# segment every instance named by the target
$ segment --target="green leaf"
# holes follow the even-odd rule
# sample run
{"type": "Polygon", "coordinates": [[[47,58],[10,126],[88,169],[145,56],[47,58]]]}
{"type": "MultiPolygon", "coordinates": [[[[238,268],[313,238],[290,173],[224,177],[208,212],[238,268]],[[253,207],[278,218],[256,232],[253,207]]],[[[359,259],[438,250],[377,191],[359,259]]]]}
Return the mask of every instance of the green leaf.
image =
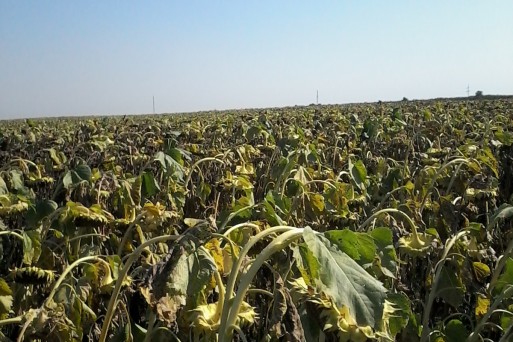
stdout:
{"type": "Polygon", "coordinates": [[[142,190],[144,197],[150,197],[154,195],[161,190],[156,180],[151,172],[144,172],[142,175],[142,190]]]}
{"type": "Polygon", "coordinates": [[[171,174],[173,175],[178,179],[182,179],[183,177],[184,172],[183,168],[180,164],[179,162],[178,162],[170,156],[161,151],[160,151],[155,154],[154,159],[154,160],[159,162],[162,167],[162,168],[167,174],[171,174]]]}
{"type": "Polygon", "coordinates": [[[388,320],[390,334],[394,337],[406,327],[410,319],[413,315],[411,308],[411,304],[409,298],[405,295],[401,293],[388,293],[387,300],[394,310],[389,315],[385,315],[388,320]]]}
{"type": "Polygon", "coordinates": [[[34,205],[30,207],[25,216],[27,221],[27,225],[34,227],[43,219],[54,212],[58,207],[57,203],[51,200],[46,199],[38,202],[34,205]]]}
{"type": "Polygon", "coordinates": [[[280,211],[284,217],[289,211],[283,212],[284,206],[290,202],[281,201],[279,195],[273,191],[269,191],[266,196],[263,202],[263,211],[265,218],[270,224],[274,226],[281,225],[286,225],[286,223],[279,214],[280,211]],[[283,206],[280,207],[280,201],[283,206]]]}
{"type": "Polygon", "coordinates": [[[373,238],[377,248],[377,255],[380,259],[381,265],[383,267],[389,271],[393,274],[395,274],[397,267],[397,262],[398,260],[393,240],[393,234],[391,229],[386,227],[379,227],[372,230],[369,234],[373,238]]]}
{"type": "Polygon", "coordinates": [[[233,203],[233,207],[225,212],[223,212],[223,216],[227,217],[233,213],[238,212],[236,216],[233,216],[233,218],[238,218],[246,220],[250,219],[253,211],[251,207],[255,205],[254,201],[253,192],[249,191],[247,196],[242,196],[233,203]],[[239,212],[237,211],[242,210],[239,212]]]}
{"type": "Polygon", "coordinates": [[[289,159],[285,157],[281,157],[274,165],[271,170],[271,177],[279,182],[281,182],[288,178],[292,170],[296,167],[297,163],[295,159],[293,158],[289,160],[289,159]]]}
{"type": "MultiPolygon", "coordinates": [[[[510,313],[506,312],[500,314],[500,325],[503,330],[507,330],[513,323],[513,319],[510,313]]],[[[507,308],[507,310],[511,312],[513,309],[513,305],[509,305],[507,308]]]]}
{"type": "Polygon", "coordinates": [[[483,228],[483,224],[481,223],[473,222],[469,222],[468,227],[469,230],[475,233],[477,233],[481,232],[483,228]]]}
{"type": "Polygon", "coordinates": [[[312,311],[314,310],[303,304],[298,307],[298,312],[300,317],[304,332],[305,337],[305,341],[322,341],[326,340],[322,328],[316,320],[311,317],[317,313],[312,311]]]}
{"type": "Polygon", "coordinates": [[[450,320],[445,328],[445,342],[456,342],[465,341],[469,335],[469,333],[467,329],[463,323],[459,320],[455,319],[451,319],[453,320],[450,320]]]}
{"type": "MultiPolygon", "coordinates": [[[[170,154],[174,159],[174,154],[175,156],[176,152],[180,153],[182,159],[191,162],[192,160],[191,153],[188,151],[184,149],[178,147],[174,147],[170,152],[170,154]]],[[[176,158],[175,160],[177,160],[176,158]]]]}
{"type": "Polygon", "coordinates": [[[202,302],[202,292],[211,279],[216,269],[216,264],[210,255],[203,249],[199,249],[188,257],[189,270],[188,278],[190,277],[187,286],[187,296],[193,300],[187,300],[187,304],[194,306],[201,304],[206,304],[206,297],[204,302],[202,302]]]}
{"type": "Polygon", "coordinates": [[[354,317],[359,326],[363,326],[368,325],[375,328],[382,318],[384,303],[386,296],[386,290],[380,282],[374,278],[352,259],[335,245],[323,236],[317,234],[308,227],[304,231],[303,237],[306,244],[320,265],[319,270],[319,278],[317,282],[318,290],[322,291],[333,298],[338,307],[346,306],[354,317]]]}
{"type": "Polygon", "coordinates": [[[356,261],[362,266],[373,261],[377,251],[377,249],[373,239],[369,234],[354,232],[348,229],[336,230],[328,231],[323,235],[338,247],[343,252],[356,261]]]}
{"type": "Polygon", "coordinates": [[[352,178],[360,189],[364,189],[365,187],[367,175],[367,171],[364,164],[362,160],[358,160],[355,164],[352,164],[350,160],[349,162],[350,172],[352,178]]]}
{"type": "Polygon", "coordinates": [[[465,288],[463,283],[460,277],[456,273],[454,269],[447,264],[443,266],[443,268],[441,272],[436,291],[437,296],[443,299],[447,303],[451,305],[456,308],[462,303],[465,292],[465,288]]]}
{"type": "Polygon", "coordinates": [[[493,294],[496,295],[500,294],[503,291],[505,287],[509,285],[513,285],[513,260],[510,256],[506,261],[506,263],[503,269],[502,273],[497,280],[497,281],[493,289],[493,294]]]}
{"type": "Polygon", "coordinates": [[[501,130],[496,132],[495,133],[495,138],[503,144],[507,146],[511,146],[513,143],[513,134],[509,132],[501,130]]]}
{"type": "Polygon", "coordinates": [[[256,126],[252,126],[247,130],[246,135],[246,139],[247,137],[248,141],[252,141],[253,139],[258,138],[261,134],[262,130],[260,127],[256,126]]]}
{"type": "Polygon", "coordinates": [[[201,203],[202,205],[206,205],[207,200],[212,191],[212,188],[208,183],[201,181],[199,185],[198,186],[198,191],[197,189],[198,195],[199,199],[200,197],[201,203]]]}
{"type": "Polygon", "coordinates": [[[23,191],[25,188],[23,179],[23,175],[21,171],[17,170],[11,170],[10,173],[11,183],[11,187],[16,190],[19,191],[23,191]]]}
{"type": "Polygon", "coordinates": [[[324,192],[325,200],[325,204],[326,210],[340,217],[346,217],[350,212],[348,201],[354,198],[354,193],[353,186],[350,184],[337,182],[335,184],[336,188],[329,188],[324,192]]]}
{"type": "Polygon", "coordinates": [[[107,255],[107,260],[110,266],[112,272],[112,276],[114,280],[118,279],[119,271],[120,266],[122,263],[120,256],[116,255],[109,255],[108,257],[107,255]]]}
{"type": "Polygon", "coordinates": [[[131,332],[131,324],[125,322],[124,325],[120,325],[117,330],[113,337],[108,340],[111,342],[129,342],[133,341],[133,336],[131,332]]]}
{"type": "Polygon", "coordinates": [[[183,160],[181,151],[176,148],[168,148],[170,149],[166,150],[166,154],[170,156],[179,164],[182,166],[184,165],[184,160],[183,160]]]}
{"type": "Polygon", "coordinates": [[[367,139],[373,139],[377,137],[379,126],[377,122],[377,121],[366,119],[364,123],[362,134],[362,138],[367,139]]]}
{"type": "Polygon", "coordinates": [[[498,177],[498,163],[490,148],[486,147],[482,148],[481,147],[478,151],[477,160],[489,167],[494,174],[497,179],[498,177]]]}
{"type": "Polygon", "coordinates": [[[2,278],[0,278],[0,319],[3,319],[7,317],[11,309],[13,302],[12,290],[10,288],[6,281],[2,278]]]}
{"type": "Polygon", "coordinates": [[[426,108],[423,112],[423,117],[425,121],[429,121],[431,120],[432,114],[430,110],[426,108]]]}
{"type": "Polygon", "coordinates": [[[9,193],[9,191],[7,185],[2,177],[0,177],[0,195],[4,195],[9,193]]]}
{"type": "Polygon", "coordinates": [[[403,121],[403,116],[402,112],[400,108],[396,107],[397,108],[394,108],[392,113],[391,116],[391,117],[394,121],[397,120],[403,121]]]}
{"type": "Polygon", "coordinates": [[[140,176],[129,178],[124,182],[125,190],[126,191],[130,193],[126,195],[128,196],[126,197],[130,197],[136,205],[140,205],[141,203],[142,188],[143,184],[143,180],[141,176],[140,176]]]}
{"type": "MultiPolygon", "coordinates": [[[[146,337],[147,331],[147,330],[136,323],[132,322],[131,328],[134,342],[135,341],[144,341],[146,337]]],[[[153,338],[155,338],[155,335],[152,335],[153,338]]]]}
{"type": "Polygon", "coordinates": [[[75,172],[75,176],[79,178],[77,180],[83,181],[81,180],[89,181],[91,180],[92,172],[89,166],[85,164],[80,164],[82,165],[78,165],[74,170],[75,172]]]}
{"type": "Polygon", "coordinates": [[[313,287],[315,286],[316,281],[319,277],[319,270],[320,266],[318,261],[314,256],[310,249],[303,243],[294,248],[293,249],[293,255],[297,263],[297,266],[306,284],[313,287]]]}
{"type": "Polygon", "coordinates": [[[504,203],[496,210],[490,218],[490,222],[488,226],[489,227],[494,227],[499,221],[500,220],[507,219],[513,216],[513,206],[509,204],[505,203],[504,203]]]}
{"type": "Polygon", "coordinates": [[[92,172],[89,166],[84,164],[80,164],[72,170],[68,170],[63,178],[63,185],[66,189],[70,189],[72,186],[76,185],[85,181],[90,183],[92,175],[92,172]]]}
{"type": "Polygon", "coordinates": [[[23,260],[24,264],[31,265],[37,262],[41,254],[41,238],[40,233],[36,230],[29,231],[23,231],[23,260]]]}
{"type": "Polygon", "coordinates": [[[415,187],[414,183],[412,183],[412,182],[408,180],[406,184],[404,186],[406,190],[411,192],[412,191],[413,191],[415,187]]]}

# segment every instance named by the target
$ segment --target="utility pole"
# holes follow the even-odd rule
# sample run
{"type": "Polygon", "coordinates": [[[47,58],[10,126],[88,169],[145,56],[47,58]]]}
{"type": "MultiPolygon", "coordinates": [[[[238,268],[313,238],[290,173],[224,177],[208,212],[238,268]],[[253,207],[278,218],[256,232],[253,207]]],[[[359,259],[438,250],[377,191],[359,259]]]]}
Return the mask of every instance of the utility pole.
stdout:
{"type": "Polygon", "coordinates": [[[153,95],[153,114],[155,114],[155,99],[153,95]]]}
{"type": "Polygon", "coordinates": [[[316,98],[316,103],[319,104],[319,92],[317,89],[316,98]]]}
{"type": "Polygon", "coordinates": [[[470,89],[468,84],[467,89],[467,97],[471,96],[470,95],[470,89]]]}

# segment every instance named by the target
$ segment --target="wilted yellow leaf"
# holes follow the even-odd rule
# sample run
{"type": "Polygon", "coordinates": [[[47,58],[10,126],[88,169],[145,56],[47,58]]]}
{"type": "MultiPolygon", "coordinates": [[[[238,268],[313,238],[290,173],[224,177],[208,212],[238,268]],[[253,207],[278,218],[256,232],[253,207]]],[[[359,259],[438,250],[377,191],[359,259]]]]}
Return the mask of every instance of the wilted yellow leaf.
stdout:
{"type": "Polygon", "coordinates": [[[480,262],[473,262],[472,264],[475,275],[478,281],[483,282],[487,276],[488,277],[491,273],[490,268],[485,264],[480,262]]]}
{"type": "Polygon", "coordinates": [[[222,275],[224,272],[224,263],[223,250],[220,246],[220,242],[218,239],[214,238],[209,241],[205,244],[205,247],[209,252],[214,260],[218,270],[222,275]]]}
{"type": "Polygon", "coordinates": [[[478,319],[485,315],[489,308],[490,304],[490,299],[485,296],[486,295],[478,294],[476,306],[475,311],[475,315],[478,319]]]}
{"type": "Polygon", "coordinates": [[[313,194],[309,196],[309,200],[313,210],[315,214],[319,215],[323,213],[325,207],[324,198],[321,194],[313,194]]]}

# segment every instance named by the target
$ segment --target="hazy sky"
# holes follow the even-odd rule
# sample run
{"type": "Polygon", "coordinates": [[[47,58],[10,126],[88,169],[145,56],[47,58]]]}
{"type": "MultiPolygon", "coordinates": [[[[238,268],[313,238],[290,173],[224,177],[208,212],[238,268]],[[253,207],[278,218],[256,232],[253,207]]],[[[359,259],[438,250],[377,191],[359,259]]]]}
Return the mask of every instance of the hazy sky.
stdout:
{"type": "Polygon", "coordinates": [[[446,1],[251,1],[189,1],[44,1],[0,0],[0,118],[71,115],[151,113],[154,95],[157,112],[177,112],[216,109],[302,105],[313,103],[319,89],[319,103],[338,103],[446,96],[465,96],[468,83],[472,94],[481,89],[485,94],[513,94],[513,1],[446,1]]]}

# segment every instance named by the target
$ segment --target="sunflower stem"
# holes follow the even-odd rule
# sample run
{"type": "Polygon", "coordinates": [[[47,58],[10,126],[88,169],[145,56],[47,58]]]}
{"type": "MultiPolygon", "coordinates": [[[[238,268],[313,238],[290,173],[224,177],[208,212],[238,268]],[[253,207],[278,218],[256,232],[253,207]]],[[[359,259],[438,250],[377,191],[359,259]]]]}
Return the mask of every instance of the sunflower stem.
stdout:
{"type": "Polygon", "coordinates": [[[254,277],[260,268],[272,254],[288,246],[288,245],[302,236],[304,228],[289,227],[283,233],[269,244],[256,258],[247,272],[241,278],[237,292],[234,298],[230,298],[230,304],[228,309],[224,308],[221,320],[219,333],[220,337],[220,342],[226,342],[231,341],[233,332],[233,326],[235,326],[236,319],[243,302],[243,299],[249,288],[254,277]]]}
{"type": "Polygon", "coordinates": [[[470,232],[465,230],[459,232],[449,240],[446,244],[442,257],[435,267],[435,274],[432,287],[428,297],[427,302],[424,308],[422,323],[422,329],[421,342],[425,342],[428,341],[430,332],[429,325],[429,321],[431,309],[434,301],[438,293],[438,285],[443,267],[444,263],[448,257],[449,252],[454,245],[457,241],[457,240],[466,235],[470,234],[470,232]]]}

